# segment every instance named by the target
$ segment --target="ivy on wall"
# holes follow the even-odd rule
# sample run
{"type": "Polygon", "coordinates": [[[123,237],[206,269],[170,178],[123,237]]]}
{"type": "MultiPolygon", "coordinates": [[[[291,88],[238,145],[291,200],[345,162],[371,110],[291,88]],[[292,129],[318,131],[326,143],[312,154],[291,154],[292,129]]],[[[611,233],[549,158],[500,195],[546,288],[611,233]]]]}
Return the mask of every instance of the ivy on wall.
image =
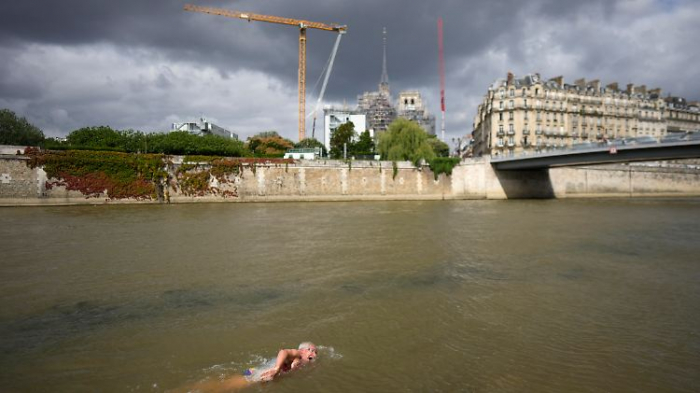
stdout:
{"type": "Polygon", "coordinates": [[[57,151],[41,151],[37,149],[29,148],[24,152],[29,158],[27,165],[32,168],[42,167],[49,179],[46,183],[46,188],[50,189],[55,186],[64,186],[67,190],[78,191],[87,197],[99,197],[105,192],[110,199],[134,198],[139,199],[157,199],[165,179],[167,179],[164,156],[160,154],[132,154],[116,152],[75,150],[57,151]]]}
{"type": "Polygon", "coordinates": [[[440,174],[443,173],[447,175],[447,176],[451,176],[453,168],[461,162],[461,158],[451,157],[436,157],[429,161],[429,166],[434,175],[434,179],[437,181],[440,174]]]}
{"type": "Polygon", "coordinates": [[[237,197],[236,191],[225,190],[221,191],[210,186],[211,178],[215,178],[219,184],[225,184],[232,182],[231,176],[241,176],[243,171],[243,166],[248,166],[254,174],[256,170],[256,164],[262,163],[267,164],[283,164],[287,165],[294,162],[293,159],[265,158],[231,158],[200,156],[187,156],[176,172],[177,182],[182,193],[189,196],[203,196],[209,194],[220,194],[224,196],[237,197]]]}

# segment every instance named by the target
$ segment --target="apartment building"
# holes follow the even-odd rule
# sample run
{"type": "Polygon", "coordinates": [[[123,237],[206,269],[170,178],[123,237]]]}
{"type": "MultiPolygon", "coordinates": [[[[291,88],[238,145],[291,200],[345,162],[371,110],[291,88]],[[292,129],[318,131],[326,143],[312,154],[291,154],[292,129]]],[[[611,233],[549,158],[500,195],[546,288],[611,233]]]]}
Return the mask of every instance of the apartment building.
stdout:
{"type": "MultiPolygon", "coordinates": [[[[519,79],[509,72],[506,78],[495,81],[490,87],[478,109],[474,120],[472,136],[473,140],[472,151],[473,155],[510,155],[522,152],[533,152],[567,148],[577,143],[595,142],[648,135],[659,139],[667,134],[667,102],[662,97],[661,88],[647,90],[646,86],[627,85],[625,89],[619,89],[617,82],[603,86],[599,80],[588,81],[579,78],[572,84],[565,83],[562,76],[544,80],[537,74],[531,74],[519,79]]],[[[686,124],[685,129],[700,128],[696,115],[693,126],[686,124]]],[[[688,123],[688,115],[683,115],[683,122],[688,123]]],[[[691,111],[686,106],[683,113],[691,111]]]]}

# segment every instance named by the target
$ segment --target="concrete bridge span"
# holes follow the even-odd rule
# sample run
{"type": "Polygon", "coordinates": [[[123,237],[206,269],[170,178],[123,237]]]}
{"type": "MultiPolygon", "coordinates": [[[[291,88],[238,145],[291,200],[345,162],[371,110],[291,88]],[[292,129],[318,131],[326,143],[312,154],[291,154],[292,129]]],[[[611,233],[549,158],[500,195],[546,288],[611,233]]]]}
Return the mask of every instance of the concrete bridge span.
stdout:
{"type": "Polygon", "coordinates": [[[578,150],[574,149],[527,155],[521,155],[510,157],[492,157],[491,164],[497,171],[517,171],[561,167],[625,163],[643,161],[677,160],[681,159],[700,158],[700,140],[678,142],[626,145],[613,145],[602,147],[595,147],[578,150]]]}

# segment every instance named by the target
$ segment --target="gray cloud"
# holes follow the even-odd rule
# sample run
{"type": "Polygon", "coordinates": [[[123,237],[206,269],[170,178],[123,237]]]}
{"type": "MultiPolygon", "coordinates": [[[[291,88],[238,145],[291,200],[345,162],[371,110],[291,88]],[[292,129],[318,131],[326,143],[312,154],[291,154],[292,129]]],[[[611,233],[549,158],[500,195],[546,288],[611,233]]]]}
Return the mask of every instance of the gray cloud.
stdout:
{"type": "MultiPolygon", "coordinates": [[[[167,129],[169,123],[203,115],[246,136],[261,130],[274,129],[296,140],[297,29],[291,27],[235,20],[229,18],[181,11],[186,1],[109,1],[81,0],[51,1],[27,0],[4,5],[0,20],[0,106],[7,107],[30,119],[51,135],[63,135],[82,126],[107,124],[117,128],[133,128],[151,131],[167,129]]],[[[376,88],[381,73],[382,27],[388,30],[388,68],[393,93],[410,88],[422,91],[433,113],[440,115],[437,64],[437,17],[444,18],[445,28],[448,138],[468,134],[475,110],[490,83],[510,71],[519,75],[538,71],[545,77],[564,75],[568,81],[581,77],[611,82],[644,84],[695,100],[700,98],[697,66],[700,54],[693,40],[699,33],[700,4],[691,0],[599,0],[469,1],[341,0],[192,1],[196,4],[324,22],[348,24],[349,30],[342,42],[326,97],[329,102],[355,104],[357,95],[376,88]]],[[[335,39],[334,34],[311,30],[308,34],[308,86],[310,91],[321,72],[335,39]]],[[[316,100],[309,90],[308,110],[316,100]]]]}

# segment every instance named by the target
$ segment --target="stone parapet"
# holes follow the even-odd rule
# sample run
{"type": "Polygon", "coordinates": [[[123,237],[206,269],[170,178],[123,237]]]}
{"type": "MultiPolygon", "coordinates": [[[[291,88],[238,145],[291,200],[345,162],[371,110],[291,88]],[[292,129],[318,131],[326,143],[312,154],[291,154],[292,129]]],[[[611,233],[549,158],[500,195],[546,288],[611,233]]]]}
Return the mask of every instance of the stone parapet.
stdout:
{"type": "MultiPolygon", "coordinates": [[[[177,174],[182,161],[175,157],[170,161],[168,181],[164,185],[162,202],[179,203],[210,202],[346,201],[409,200],[555,198],[690,196],[700,196],[700,168],[696,161],[663,163],[560,168],[532,171],[494,171],[488,157],[465,160],[455,167],[451,176],[441,175],[436,179],[428,166],[416,167],[407,162],[367,161],[337,161],[333,160],[297,161],[287,164],[274,163],[249,165],[242,165],[240,171],[220,179],[210,175],[207,191],[196,196],[184,191],[177,174]]],[[[0,157],[0,206],[35,205],[153,203],[162,203],[154,200],[110,199],[106,194],[89,198],[77,191],[68,191],[62,186],[46,187],[46,174],[42,169],[28,167],[24,156],[6,155],[0,157]]],[[[196,170],[207,171],[207,163],[196,170]]]]}

